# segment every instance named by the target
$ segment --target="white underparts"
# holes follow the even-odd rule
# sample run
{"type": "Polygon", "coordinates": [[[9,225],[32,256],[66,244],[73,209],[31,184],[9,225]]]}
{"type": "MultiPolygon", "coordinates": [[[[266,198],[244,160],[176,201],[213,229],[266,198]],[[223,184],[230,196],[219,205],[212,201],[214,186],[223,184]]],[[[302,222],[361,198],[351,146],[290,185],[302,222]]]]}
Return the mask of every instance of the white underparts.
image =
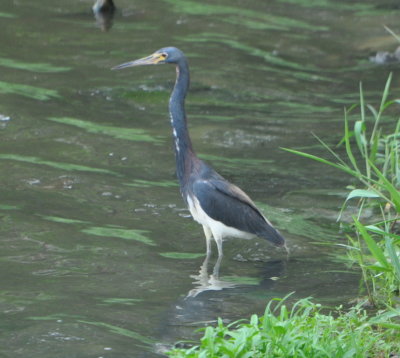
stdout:
{"type": "Polygon", "coordinates": [[[208,228],[211,232],[213,237],[216,242],[221,241],[226,237],[232,237],[246,239],[250,239],[255,237],[256,235],[251,234],[226,225],[219,221],[217,221],[208,216],[202,208],[199,202],[196,198],[193,198],[188,195],[187,198],[189,209],[194,220],[201,224],[206,228],[208,228]]]}

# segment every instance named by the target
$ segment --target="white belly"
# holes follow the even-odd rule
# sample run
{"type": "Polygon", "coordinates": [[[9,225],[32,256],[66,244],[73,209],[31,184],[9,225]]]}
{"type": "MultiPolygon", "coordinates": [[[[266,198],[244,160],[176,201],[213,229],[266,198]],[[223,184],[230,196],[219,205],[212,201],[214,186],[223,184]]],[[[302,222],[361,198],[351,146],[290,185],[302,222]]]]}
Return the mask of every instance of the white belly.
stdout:
{"type": "Polygon", "coordinates": [[[201,207],[199,202],[196,198],[192,199],[189,195],[187,198],[189,209],[194,220],[210,229],[213,235],[214,239],[222,239],[226,237],[232,237],[246,239],[250,239],[256,237],[255,235],[237,229],[226,225],[221,222],[215,220],[208,216],[201,207]]]}

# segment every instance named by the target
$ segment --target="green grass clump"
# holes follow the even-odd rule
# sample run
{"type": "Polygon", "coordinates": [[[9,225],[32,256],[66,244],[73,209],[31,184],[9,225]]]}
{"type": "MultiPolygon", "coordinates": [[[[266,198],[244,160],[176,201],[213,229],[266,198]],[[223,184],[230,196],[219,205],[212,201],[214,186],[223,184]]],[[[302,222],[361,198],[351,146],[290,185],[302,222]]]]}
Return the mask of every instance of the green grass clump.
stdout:
{"type": "Polygon", "coordinates": [[[399,299],[400,289],[400,237],[399,233],[400,199],[400,119],[387,116],[383,127],[382,122],[387,110],[394,104],[398,104],[400,100],[388,100],[392,75],[388,77],[378,109],[366,103],[361,84],[360,88],[360,104],[356,105],[345,111],[344,136],[341,142],[345,148],[345,154],[344,158],[324,142],[318,139],[325,149],[332,155],[333,159],[327,159],[306,153],[288,149],[292,153],[303,156],[334,167],[351,175],[355,180],[349,188],[349,192],[343,204],[341,214],[350,201],[358,200],[358,210],[353,213],[353,225],[342,224],[346,229],[349,242],[348,249],[349,257],[360,266],[365,289],[368,295],[370,303],[376,306],[394,306],[399,299]],[[366,208],[372,208],[374,215],[366,221],[361,219],[366,208]],[[352,124],[348,117],[356,108],[360,109],[359,116],[352,124]]]}
{"type": "Polygon", "coordinates": [[[321,305],[313,303],[308,299],[303,299],[296,302],[290,311],[285,304],[285,300],[273,300],[268,304],[263,317],[252,316],[249,323],[233,323],[225,326],[220,318],[216,327],[205,327],[204,336],[200,339],[200,344],[189,349],[175,349],[168,353],[170,357],[213,358],[221,357],[228,358],[256,358],[260,357],[311,358],[329,358],[338,357],[343,358],[388,357],[392,354],[398,352],[399,347],[400,331],[393,329],[379,330],[381,320],[390,325],[390,320],[396,313],[373,319],[369,318],[366,312],[358,306],[351,308],[348,312],[343,312],[340,307],[335,309],[327,314],[322,313],[321,305]],[[281,301],[274,307],[274,301],[281,301]]]}

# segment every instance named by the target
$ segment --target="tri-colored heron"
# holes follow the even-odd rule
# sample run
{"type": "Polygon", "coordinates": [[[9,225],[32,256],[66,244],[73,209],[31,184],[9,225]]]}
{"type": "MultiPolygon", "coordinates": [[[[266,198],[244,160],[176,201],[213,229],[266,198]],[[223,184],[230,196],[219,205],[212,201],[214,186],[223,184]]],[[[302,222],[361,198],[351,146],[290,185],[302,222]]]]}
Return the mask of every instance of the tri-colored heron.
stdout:
{"type": "Polygon", "coordinates": [[[222,242],[225,237],[252,238],[257,236],[264,238],[278,246],[285,246],[285,240],[256,206],[249,196],[238,187],[229,182],[198,157],[194,151],[188,131],[185,110],[185,98],[189,88],[190,80],[188,62],[183,52],[174,47],[167,47],[157,51],[150,56],[116,66],[112,69],[120,69],[137,66],[159,64],[174,64],[176,68],[176,82],[169,101],[169,111],[175,145],[175,153],[177,172],[181,193],[194,219],[203,226],[206,238],[207,258],[211,252],[211,239],[214,238],[218,249],[219,259],[223,256],[222,242]]]}

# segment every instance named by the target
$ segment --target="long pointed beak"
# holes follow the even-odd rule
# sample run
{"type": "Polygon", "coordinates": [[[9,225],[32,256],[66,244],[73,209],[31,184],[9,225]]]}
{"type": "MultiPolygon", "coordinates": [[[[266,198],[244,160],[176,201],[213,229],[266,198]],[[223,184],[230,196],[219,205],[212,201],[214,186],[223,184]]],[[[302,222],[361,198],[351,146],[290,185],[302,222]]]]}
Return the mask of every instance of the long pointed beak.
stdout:
{"type": "Polygon", "coordinates": [[[157,64],[164,60],[165,56],[159,53],[155,53],[151,55],[150,56],[118,65],[110,69],[113,70],[118,70],[130,67],[145,65],[150,65],[157,64]]]}

